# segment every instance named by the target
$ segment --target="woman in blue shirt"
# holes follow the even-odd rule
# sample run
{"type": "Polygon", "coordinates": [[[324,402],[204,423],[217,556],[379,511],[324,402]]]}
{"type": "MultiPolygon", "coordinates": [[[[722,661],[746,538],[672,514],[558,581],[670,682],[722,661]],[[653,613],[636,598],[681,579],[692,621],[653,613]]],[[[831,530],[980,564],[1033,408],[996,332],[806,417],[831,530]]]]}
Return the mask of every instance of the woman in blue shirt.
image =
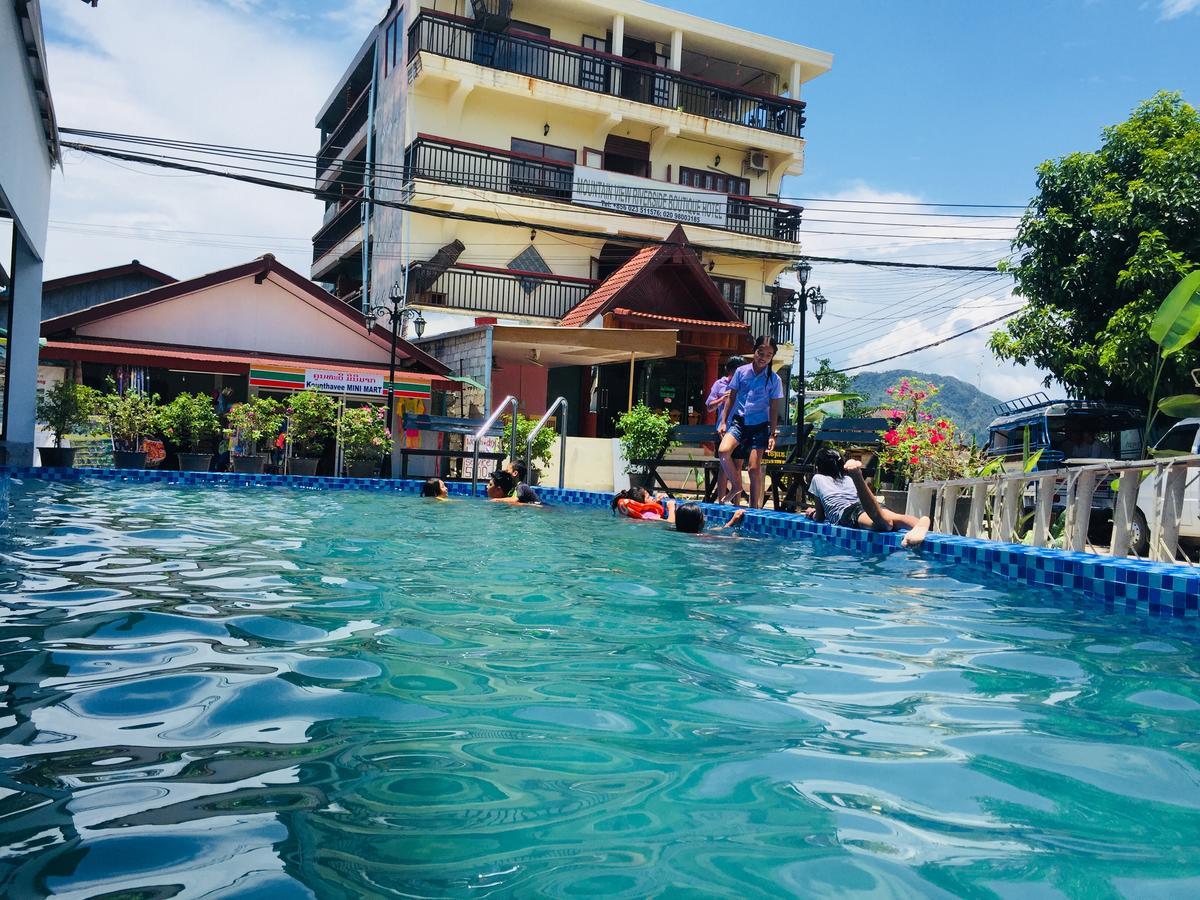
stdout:
{"type": "Polygon", "coordinates": [[[755,340],[752,362],[737,369],[730,380],[725,403],[718,421],[718,433],[722,435],[719,451],[723,472],[733,485],[733,490],[725,499],[735,505],[742,492],[740,488],[740,473],[735,466],[732,457],[735,450],[742,448],[748,451],[752,509],[763,505],[764,481],[761,460],[763,453],[775,449],[776,427],[784,395],[781,379],[770,369],[778,344],[771,338],[762,335],[755,340]]]}

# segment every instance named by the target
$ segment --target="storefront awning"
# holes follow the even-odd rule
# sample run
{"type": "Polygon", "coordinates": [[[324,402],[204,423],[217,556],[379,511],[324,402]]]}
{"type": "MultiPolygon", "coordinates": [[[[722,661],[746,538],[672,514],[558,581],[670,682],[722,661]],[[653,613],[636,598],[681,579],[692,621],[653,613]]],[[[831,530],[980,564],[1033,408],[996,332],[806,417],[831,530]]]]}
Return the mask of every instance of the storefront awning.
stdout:
{"type": "MultiPolygon", "coordinates": [[[[47,340],[41,350],[40,357],[46,362],[62,360],[93,362],[112,365],[126,365],[217,374],[231,374],[249,376],[251,386],[296,390],[303,389],[307,371],[337,372],[383,378],[386,390],[387,366],[357,363],[329,359],[270,357],[245,352],[117,342],[63,341],[47,340]]],[[[461,383],[449,377],[398,370],[396,380],[396,393],[400,396],[429,396],[431,390],[461,391],[461,383]]]]}
{"type": "Polygon", "coordinates": [[[631,356],[636,359],[672,358],[676,355],[677,333],[674,329],[639,329],[635,330],[552,326],[518,326],[496,325],[493,329],[493,352],[498,360],[522,363],[534,363],[549,367],[580,365],[599,365],[629,361],[631,356]]]}

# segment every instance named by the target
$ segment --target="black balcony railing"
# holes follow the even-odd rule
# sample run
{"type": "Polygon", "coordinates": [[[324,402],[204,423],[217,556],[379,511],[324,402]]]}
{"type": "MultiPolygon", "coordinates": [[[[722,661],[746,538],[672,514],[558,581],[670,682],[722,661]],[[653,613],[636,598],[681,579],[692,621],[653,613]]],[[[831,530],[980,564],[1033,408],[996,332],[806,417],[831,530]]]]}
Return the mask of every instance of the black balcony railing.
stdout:
{"type": "Polygon", "coordinates": [[[735,304],[732,308],[749,327],[752,338],[762,335],[770,335],[780,344],[792,342],[793,332],[793,313],[781,311],[770,307],[750,306],[735,304]]]}
{"type": "Polygon", "coordinates": [[[477,266],[458,265],[445,271],[427,292],[413,302],[420,305],[437,306],[495,314],[560,319],[596,288],[598,281],[477,266]]]}
{"type": "MultiPolygon", "coordinates": [[[[409,145],[406,160],[407,171],[410,177],[505,193],[528,195],[561,202],[574,202],[574,167],[570,164],[541,159],[511,152],[422,135],[409,145]]],[[[722,195],[712,191],[712,204],[724,208],[724,221],[712,226],[743,234],[791,242],[798,241],[803,209],[759,198],[722,195]]],[[[594,208],[598,205],[618,211],[645,210],[639,214],[672,221],[678,220],[673,214],[678,187],[645,178],[645,186],[636,189],[613,185],[608,196],[598,199],[593,188],[587,190],[588,202],[579,204],[594,208]],[[660,202],[647,201],[658,190],[660,202]]],[[[701,194],[693,188],[688,190],[688,198],[701,194]]]]}
{"type": "Polygon", "coordinates": [[[369,109],[369,88],[363,90],[328,136],[324,141],[317,155],[317,166],[318,174],[322,174],[347,144],[363,126],[367,121],[369,109]]]}
{"type": "Polygon", "coordinates": [[[600,93],[610,93],[630,100],[799,138],[805,121],[803,101],[757,93],[739,87],[711,82],[615,55],[589,50],[519,32],[501,33],[480,29],[471,20],[425,10],[419,15],[409,30],[410,58],[421,51],[600,93]]]}
{"type": "Polygon", "coordinates": [[[343,201],[340,209],[328,222],[323,225],[313,237],[313,264],[361,227],[361,212],[362,190],[358,194],[343,201]]]}

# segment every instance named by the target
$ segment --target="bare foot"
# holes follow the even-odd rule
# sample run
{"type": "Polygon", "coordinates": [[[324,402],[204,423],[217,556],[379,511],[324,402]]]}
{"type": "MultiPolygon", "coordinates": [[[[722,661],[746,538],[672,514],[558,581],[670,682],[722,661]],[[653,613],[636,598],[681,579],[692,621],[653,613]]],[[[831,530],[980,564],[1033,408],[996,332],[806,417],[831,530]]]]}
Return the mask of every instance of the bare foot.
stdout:
{"type": "Polygon", "coordinates": [[[740,506],[741,500],[744,495],[744,490],[735,490],[727,495],[725,502],[730,505],[736,506],[740,506]]]}
{"type": "Polygon", "coordinates": [[[930,520],[928,516],[923,516],[918,521],[916,525],[906,533],[902,540],[901,544],[903,547],[914,548],[920,546],[926,538],[930,524],[930,520]]]}

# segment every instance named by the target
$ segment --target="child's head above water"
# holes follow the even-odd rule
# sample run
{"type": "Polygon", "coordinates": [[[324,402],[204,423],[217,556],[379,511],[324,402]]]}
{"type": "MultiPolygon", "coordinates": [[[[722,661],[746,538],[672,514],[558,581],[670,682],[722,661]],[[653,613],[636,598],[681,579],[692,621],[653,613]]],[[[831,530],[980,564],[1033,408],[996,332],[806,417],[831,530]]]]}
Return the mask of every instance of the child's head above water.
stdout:
{"type": "Polygon", "coordinates": [[[695,502],[689,502],[678,507],[675,512],[675,526],[677,531],[688,533],[700,533],[704,530],[706,519],[703,509],[695,502]]]}

